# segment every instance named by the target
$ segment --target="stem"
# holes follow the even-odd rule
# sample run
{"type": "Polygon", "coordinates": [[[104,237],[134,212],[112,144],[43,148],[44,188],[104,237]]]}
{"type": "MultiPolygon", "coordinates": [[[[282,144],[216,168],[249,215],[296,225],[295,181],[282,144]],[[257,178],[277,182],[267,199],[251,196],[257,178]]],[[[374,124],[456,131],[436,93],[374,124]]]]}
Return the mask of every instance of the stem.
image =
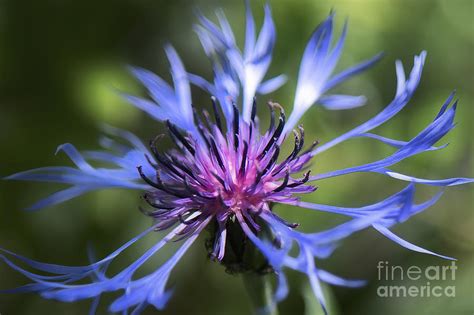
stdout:
{"type": "Polygon", "coordinates": [[[267,275],[262,275],[255,272],[248,272],[241,275],[246,289],[249,296],[251,298],[254,309],[254,314],[278,315],[278,310],[273,300],[272,293],[272,287],[270,281],[270,277],[267,275]]]}

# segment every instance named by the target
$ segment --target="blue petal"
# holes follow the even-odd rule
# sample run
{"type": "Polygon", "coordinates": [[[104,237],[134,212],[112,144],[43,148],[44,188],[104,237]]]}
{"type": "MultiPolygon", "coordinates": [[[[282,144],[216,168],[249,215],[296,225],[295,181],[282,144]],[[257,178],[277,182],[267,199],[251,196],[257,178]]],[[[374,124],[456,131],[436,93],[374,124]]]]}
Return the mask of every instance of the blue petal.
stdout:
{"type": "Polygon", "coordinates": [[[339,95],[325,95],[319,99],[319,103],[321,103],[326,109],[335,110],[349,109],[359,107],[365,105],[367,100],[365,96],[361,96],[339,95]]]}
{"type": "Polygon", "coordinates": [[[409,192],[410,189],[414,189],[411,184],[400,191],[376,203],[365,206],[359,207],[344,207],[320,204],[313,203],[301,201],[295,201],[283,202],[281,203],[289,204],[300,207],[315,210],[328,212],[338,214],[354,217],[359,217],[368,215],[372,215],[379,211],[387,210],[392,209],[399,209],[400,207],[399,203],[406,198],[405,197],[409,192]]]}
{"type": "Polygon", "coordinates": [[[270,6],[267,4],[265,7],[264,21],[254,48],[254,51],[249,55],[245,57],[255,64],[257,60],[263,60],[267,56],[271,56],[272,52],[275,42],[276,34],[275,27],[272,16],[270,6]]]}
{"type": "MultiPolygon", "coordinates": [[[[167,56],[171,67],[171,72],[173,79],[175,88],[175,92],[178,100],[179,110],[179,115],[186,117],[187,122],[193,123],[193,116],[191,104],[192,104],[190,87],[186,72],[184,66],[175,49],[170,45],[165,45],[165,51],[167,56]]],[[[190,131],[195,131],[191,129],[190,131]]]]}
{"type": "Polygon", "coordinates": [[[332,78],[330,78],[339,60],[342,50],[347,32],[347,20],[344,26],[341,35],[332,50],[330,49],[333,33],[333,21],[334,13],[331,13],[326,20],[321,23],[313,33],[306,47],[301,60],[300,67],[292,112],[285,126],[283,134],[285,134],[292,130],[307,110],[315,103],[319,103],[330,109],[336,110],[352,108],[360,106],[365,103],[365,98],[361,96],[355,97],[338,95],[322,97],[325,92],[331,88],[352,76],[368,68],[381,58],[380,54],[371,59],[344,71],[332,78]]]}
{"type": "Polygon", "coordinates": [[[350,236],[356,232],[364,229],[370,226],[385,216],[387,212],[379,211],[381,212],[369,213],[361,218],[354,219],[330,229],[321,232],[310,234],[307,236],[314,240],[313,243],[328,243],[335,242],[341,240],[350,236]]]}
{"type": "Polygon", "coordinates": [[[403,64],[400,60],[396,60],[395,64],[396,66],[397,85],[396,92],[396,97],[400,97],[404,92],[406,79],[405,75],[405,71],[403,65],[403,64]]]}
{"type": "MultiPolygon", "coordinates": [[[[16,265],[2,254],[0,258],[14,269],[33,281],[35,283],[8,291],[15,292],[24,292],[39,291],[43,297],[68,302],[89,298],[98,299],[102,293],[116,291],[125,290],[124,294],[111,304],[110,310],[115,311],[125,311],[134,306],[136,313],[148,304],[153,304],[157,309],[162,309],[171,296],[171,291],[165,290],[166,283],[173,268],[212,218],[210,217],[203,221],[172,257],[153,273],[137,280],[132,280],[134,273],[151,257],[187,226],[181,223],[164,238],[152,247],[133,263],[111,278],[105,277],[105,270],[112,260],[133,243],[155,229],[156,225],[151,227],[130,241],[102,260],[83,267],[70,267],[36,262],[5,250],[1,250],[22,261],[31,267],[42,272],[53,273],[52,276],[32,273],[16,265]],[[85,284],[72,284],[81,280],[89,276],[93,282],[85,284]]],[[[92,310],[98,302],[94,301],[92,310]]]]}
{"type": "Polygon", "coordinates": [[[265,15],[263,24],[252,53],[244,56],[245,63],[244,66],[244,77],[241,78],[243,89],[243,103],[242,116],[245,121],[250,121],[253,99],[257,90],[269,67],[276,38],[275,26],[272,17],[270,8],[267,4],[265,7],[265,15]]]}
{"type": "Polygon", "coordinates": [[[102,124],[102,129],[106,134],[114,136],[122,139],[126,141],[130,144],[135,148],[143,152],[148,152],[148,149],[138,137],[129,131],[114,127],[110,125],[104,124],[102,124]]]}
{"type": "Polygon", "coordinates": [[[277,301],[281,301],[287,297],[289,291],[288,289],[288,285],[287,280],[283,272],[283,271],[277,273],[278,286],[275,292],[275,300],[277,301]]]}
{"type": "Polygon", "coordinates": [[[131,95],[120,93],[125,99],[157,120],[162,121],[168,120],[180,128],[196,136],[196,140],[200,138],[194,124],[194,120],[191,103],[191,94],[188,76],[183,64],[174,48],[170,45],[165,45],[165,52],[169,61],[171,69],[170,71],[173,79],[174,89],[164,80],[155,74],[147,70],[136,67],[130,67],[130,71],[138,80],[144,84],[148,91],[154,102],[131,95]]]}
{"type": "Polygon", "coordinates": [[[227,48],[233,47],[235,43],[231,42],[228,41],[229,37],[228,39],[224,34],[219,28],[218,26],[208,19],[202,14],[198,12],[198,17],[202,25],[203,29],[207,30],[211,36],[215,38],[215,40],[219,42],[227,48]]]}
{"type": "Polygon", "coordinates": [[[98,306],[100,302],[100,294],[98,297],[94,298],[94,299],[89,310],[89,315],[95,315],[97,311],[98,306]]]}
{"type": "MultiPolygon", "coordinates": [[[[157,75],[150,71],[142,68],[136,67],[129,67],[130,72],[147,88],[148,92],[155,102],[159,104],[163,103],[162,106],[166,106],[166,100],[174,100],[175,98],[174,92],[171,86],[167,82],[157,75]]],[[[149,103],[154,105],[154,107],[158,107],[158,105],[153,103],[149,103]]]]}
{"type": "Polygon", "coordinates": [[[194,30],[198,36],[199,40],[206,55],[211,58],[216,54],[216,49],[214,44],[211,38],[204,27],[200,25],[194,25],[193,30],[194,28],[194,30]]]}
{"type": "Polygon", "coordinates": [[[121,92],[121,96],[127,101],[141,110],[147,113],[148,114],[153,118],[159,121],[164,121],[168,118],[167,117],[164,111],[153,102],[142,98],[122,93],[121,92]]]}
{"type": "Polygon", "coordinates": [[[318,271],[314,263],[314,259],[310,251],[306,246],[301,249],[304,251],[306,258],[306,263],[307,267],[306,269],[306,273],[309,279],[311,287],[312,287],[314,294],[318,300],[323,310],[324,314],[328,314],[326,303],[324,296],[318,276],[318,271]]]}
{"type": "Polygon", "coordinates": [[[474,182],[474,178],[468,178],[462,177],[454,178],[440,179],[436,180],[430,179],[419,178],[412,176],[407,175],[392,171],[388,169],[378,169],[373,171],[376,172],[381,173],[396,179],[421,184],[435,186],[444,186],[442,187],[461,185],[474,182]]]}
{"type": "MultiPolygon", "coordinates": [[[[100,261],[87,266],[72,267],[53,264],[44,263],[35,261],[28,258],[12,252],[2,248],[0,248],[0,251],[10,255],[26,264],[31,267],[40,271],[49,273],[54,274],[80,274],[87,273],[93,270],[95,270],[102,265],[107,263],[111,261],[124,251],[126,249],[152,231],[156,228],[156,226],[152,226],[130,240],[116,250],[100,261]]],[[[5,258],[5,256],[1,256],[5,258]]]]}
{"type": "Polygon", "coordinates": [[[250,55],[254,49],[255,43],[255,24],[254,20],[250,6],[249,0],[245,0],[246,18],[246,24],[245,39],[244,54],[246,55],[250,55]]]}
{"type": "Polygon", "coordinates": [[[327,54],[332,35],[332,27],[333,13],[328,18],[317,27],[310,39],[306,47],[302,57],[295,96],[295,99],[293,112],[296,113],[304,112],[310,106],[316,102],[323,92],[323,88],[325,81],[330,74],[324,67],[325,54],[327,54]]]}
{"type": "Polygon", "coordinates": [[[310,178],[311,181],[320,179],[333,177],[356,172],[369,172],[388,167],[416,154],[431,150],[432,146],[451,130],[454,126],[453,121],[456,110],[456,102],[454,105],[430,124],[416,136],[406,144],[398,149],[395,153],[388,157],[371,163],[317,175],[310,178]]]}
{"type": "Polygon", "coordinates": [[[367,280],[361,280],[345,279],[328,272],[324,270],[319,269],[318,272],[318,277],[323,281],[330,284],[338,286],[357,288],[357,287],[361,287],[367,284],[367,280]]]}
{"type": "MultiPolygon", "coordinates": [[[[399,85],[403,86],[403,92],[399,93],[385,109],[377,115],[366,122],[338,137],[322,145],[314,150],[311,154],[315,155],[324,151],[342,142],[367,132],[379,126],[389,120],[404,108],[414,93],[420,81],[423,67],[426,55],[426,52],[422,52],[419,56],[415,56],[414,65],[410,74],[408,81],[404,82],[398,81],[399,85]]],[[[397,77],[400,81],[403,78],[397,77]]]]}
{"type": "Polygon", "coordinates": [[[53,194],[48,197],[41,200],[24,209],[30,211],[39,210],[43,208],[61,203],[69,200],[79,196],[87,192],[98,189],[98,187],[89,187],[73,186],[73,187],[63,190],[53,194]]]}
{"type": "Polygon", "coordinates": [[[225,38],[228,43],[235,43],[235,38],[233,32],[227,19],[222,9],[218,9],[216,12],[216,16],[218,17],[219,23],[220,25],[225,38]]]}
{"type": "Polygon", "coordinates": [[[380,53],[362,62],[343,71],[333,77],[327,82],[325,86],[325,90],[328,90],[332,88],[353,76],[358,74],[366,70],[371,67],[381,59],[385,55],[382,53],[380,53]]]}
{"type": "Polygon", "coordinates": [[[258,89],[258,93],[261,94],[268,94],[278,89],[287,82],[287,76],[282,74],[282,75],[277,76],[262,83],[258,89]]]}
{"type": "MultiPolygon", "coordinates": [[[[362,137],[371,138],[377,140],[395,148],[400,148],[404,146],[409,142],[405,141],[402,141],[393,139],[370,133],[365,133],[358,135],[358,137],[362,137]]],[[[426,151],[439,150],[444,148],[448,146],[448,144],[444,144],[446,145],[438,146],[439,147],[434,146],[426,150],[426,151]]]]}
{"type": "Polygon", "coordinates": [[[85,161],[85,160],[73,145],[69,143],[59,145],[57,149],[55,154],[56,154],[60,151],[64,151],[75,165],[81,170],[86,172],[88,171],[92,171],[94,170],[90,164],[85,161]]]}
{"type": "Polygon", "coordinates": [[[201,80],[192,79],[194,83],[208,90],[214,90],[216,96],[220,102],[226,117],[231,119],[228,109],[232,109],[232,104],[224,99],[232,97],[235,102],[241,87],[243,92],[242,109],[242,116],[245,121],[249,121],[254,97],[257,91],[266,93],[278,87],[282,80],[275,81],[270,84],[262,85],[262,81],[268,69],[271,59],[276,36],[274,23],[271,14],[270,6],[266,5],[264,21],[257,39],[255,35],[255,25],[249,3],[246,3],[246,29],[245,46],[243,55],[236,45],[230,26],[222,13],[218,12],[221,28],[200,14],[199,18],[202,24],[195,28],[205,52],[211,60],[215,76],[214,87],[211,88],[201,80]],[[223,83],[227,81],[233,84],[223,83]]]}
{"type": "MultiPolygon", "coordinates": [[[[152,156],[150,153],[137,137],[130,133],[125,131],[110,127],[105,127],[106,132],[129,143],[133,147],[123,145],[119,148],[123,149],[120,156],[113,152],[89,151],[82,155],[72,144],[66,144],[59,146],[57,151],[64,151],[77,167],[45,167],[22,172],[6,177],[9,180],[20,180],[50,182],[68,184],[72,186],[66,189],[55,193],[45,199],[41,200],[27,209],[34,210],[64,202],[90,191],[109,188],[146,189],[148,185],[144,185],[135,167],[142,165],[146,174],[154,174],[154,170],[149,164],[144,155],[152,156]],[[96,160],[110,164],[114,166],[113,168],[94,168],[88,161],[96,160]]],[[[114,147],[112,139],[108,144],[114,147]]]]}
{"type": "Polygon", "coordinates": [[[405,240],[400,238],[384,226],[378,224],[374,224],[373,227],[378,231],[391,240],[408,249],[414,251],[427,254],[433,255],[442,258],[450,260],[455,260],[457,259],[447,256],[441,255],[412,244],[405,240]]]}
{"type": "Polygon", "coordinates": [[[109,310],[112,312],[117,312],[126,310],[129,308],[142,303],[147,303],[151,304],[160,310],[164,308],[171,296],[171,291],[167,291],[165,287],[171,271],[184,254],[193,243],[198,236],[197,233],[186,240],[182,246],[178,250],[167,262],[154,272],[146,277],[130,282],[126,288],[126,293],[117,299],[110,305],[109,310]]]}
{"type": "MultiPolygon", "coordinates": [[[[414,192],[415,188],[414,183],[410,183],[407,187],[393,195],[383,200],[373,204],[365,206],[353,208],[327,205],[298,201],[294,202],[285,202],[285,203],[304,208],[334,213],[352,217],[359,218],[347,222],[326,231],[311,234],[307,234],[302,238],[318,239],[318,243],[331,242],[337,241],[348,236],[352,233],[376,223],[382,224],[386,226],[390,226],[405,221],[410,217],[430,207],[438,201],[444,191],[441,191],[428,200],[422,203],[416,204],[413,201],[414,192]]],[[[288,233],[295,237],[303,237],[291,231],[286,233],[288,233]]],[[[272,222],[274,225],[279,223],[272,222]]]]}

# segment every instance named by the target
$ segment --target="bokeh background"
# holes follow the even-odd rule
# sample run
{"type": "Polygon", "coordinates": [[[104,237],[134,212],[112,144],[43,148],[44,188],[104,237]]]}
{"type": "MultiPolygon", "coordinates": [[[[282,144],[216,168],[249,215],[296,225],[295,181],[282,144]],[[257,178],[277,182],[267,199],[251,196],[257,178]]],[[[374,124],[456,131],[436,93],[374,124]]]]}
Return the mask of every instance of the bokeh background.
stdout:
{"type": "MultiPolygon", "coordinates": [[[[63,154],[53,155],[57,145],[70,141],[81,149],[96,149],[101,123],[108,123],[134,132],[147,141],[162,131],[162,127],[137,109],[125,103],[113,91],[117,89],[139,94],[144,92],[126,70],[125,65],[132,64],[148,68],[167,78],[168,65],[161,46],[168,42],[174,43],[189,71],[211,76],[209,65],[192,30],[196,8],[210,16],[218,6],[224,8],[239,39],[243,39],[244,1],[127,0],[39,1],[1,0],[0,7],[0,176],[41,166],[70,164],[63,154]]],[[[278,36],[270,74],[287,73],[290,79],[282,89],[271,97],[290,109],[300,57],[311,32],[333,7],[336,11],[339,31],[345,18],[349,17],[349,35],[339,68],[346,66],[384,50],[387,55],[376,67],[341,86],[340,91],[366,94],[369,100],[365,107],[346,111],[326,111],[321,108],[311,108],[303,120],[308,139],[316,138],[325,141],[361,123],[382,109],[392,99],[395,89],[394,61],[399,57],[410,69],[413,55],[424,49],[428,50],[428,58],[420,87],[408,107],[394,119],[377,130],[379,134],[408,140],[430,122],[450,92],[457,88],[460,104],[457,118],[458,126],[446,138],[450,145],[445,150],[423,154],[400,164],[396,169],[431,178],[451,176],[473,176],[473,161],[474,47],[473,0],[414,1],[364,0],[319,1],[311,0],[271,0],[278,36]]],[[[369,279],[369,285],[360,289],[326,287],[333,314],[472,314],[474,310],[474,224],[472,187],[450,187],[437,205],[395,229],[398,234],[431,250],[459,258],[456,280],[439,284],[456,286],[456,298],[379,298],[375,289],[384,283],[377,280],[377,261],[388,261],[391,265],[412,266],[447,265],[441,259],[405,250],[371,230],[358,233],[342,244],[332,258],[318,264],[342,276],[369,279]]],[[[42,261],[75,265],[87,263],[86,247],[92,243],[99,256],[104,256],[151,224],[138,210],[138,192],[108,190],[94,193],[39,212],[28,212],[21,210],[61,186],[33,183],[0,181],[0,246],[42,261]]],[[[162,314],[251,314],[251,304],[240,278],[225,273],[224,268],[207,260],[202,237],[178,266],[170,282],[176,288],[174,297],[162,314]]],[[[319,190],[308,200],[344,206],[355,206],[379,200],[399,190],[405,184],[377,175],[356,174],[319,183],[319,190]]],[[[388,148],[369,140],[350,140],[317,157],[312,172],[318,172],[375,160],[390,152],[388,148]]],[[[73,304],[44,300],[35,295],[0,295],[0,313],[4,315],[86,314],[90,303],[86,301],[73,304]]],[[[280,306],[280,314],[320,314],[319,308],[312,298],[306,280],[301,275],[290,273],[291,294],[280,306]]],[[[289,220],[303,223],[303,229],[318,230],[340,222],[341,218],[294,208],[279,207],[277,211],[289,220]]],[[[1,263],[0,268],[0,289],[10,288],[25,283],[24,279],[1,263]]],[[[155,233],[126,253],[118,266],[125,265],[161,236],[155,233]]],[[[255,17],[261,23],[264,1],[252,1],[255,17]]],[[[437,189],[421,188],[417,191],[420,200],[428,198],[437,189]]],[[[198,92],[193,100],[198,106],[209,103],[207,96],[198,92]]],[[[161,260],[157,257],[144,272],[152,270],[161,260]]],[[[151,308],[145,314],[158,314],[151,308]]],[[[104,305],[98,314],[107,313],[104,305]]],[[[260,97],[261,105],[268,97],[260,97]]],[[[402,280],[388,284],[404,284],[402,280]]]]}

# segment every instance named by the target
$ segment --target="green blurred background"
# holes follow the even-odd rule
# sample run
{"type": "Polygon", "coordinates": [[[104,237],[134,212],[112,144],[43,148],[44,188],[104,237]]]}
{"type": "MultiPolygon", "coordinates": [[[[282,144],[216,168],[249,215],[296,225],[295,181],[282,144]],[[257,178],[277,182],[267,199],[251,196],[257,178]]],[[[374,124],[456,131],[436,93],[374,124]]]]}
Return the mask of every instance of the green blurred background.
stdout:
{"type": "MultiPolygon", "coordinates": [[[[129,63],[148,68],[168,78],[168,65],[161,46],[167,42],[173,43],[180,53],[189,71],[211,76],[209,65],[192,30],[195,9],[199,8],[210,17],[216,7],[224,7],[239,39],[243,37],[244,1],[161,1],[157,0],[83,1],[32,1],[2,0],[0,4],[0,176],[41,166],[70,164],[63,154],[53,155],[58,144],[71,142],[81,149],[96,149],[100,123],[104,122],[132,131],[148,141],[163,129],[160,125],[135,108],[126,104],[112,91],[117,88],[133,93],[144,93],[123,67],[129,63]]],[[[313,29],[333,7],[337,13],[337,26],[339,31],[345,18],[349,17],[349,33],[340,69],[383,50],[387,54],[375,68],[340,87],[338,91],[366,94],[370,100],[365,108],[330,112],[317,107],[309,110],[303,121],[309,139],[317,138],[324,142],[364,121],[379,111],[392,99],[395,89],[394,60],[399,57],[410,69],[413,55],[426,48],[428,56],[421,84],[409,106],[393,120],[377,130],[379,134],[407,140],[430,122],[449,93],[457,88],[460,104],[457,119],[458,125],[446,139],[450,144],[445,150],[423,154],[400,164],[396,169],[431,178],[451,176],[473,176],[472,142],[474,50],[473,0],[418,1],[360,0],[323,1],[309,0],[272,0],[271,4],[278,34],[271,74],[286,73],[291,80],[271,97],[290,109],[300,56],[313,29]]],[[[456,281],[439,284],[456,286],[456,298],[381,298],[377,296],[377,261],[388,261],[391,265],[412,266],[444,265],[449,263],[437,258],[404,250],[370,229],[348,239],[332,257],[318,265],[342,276],[369,279],[369,285],[361,289],[327,288],[334,314],[472,314],[474,310],[474,224],[472,187],[451,187],[437,205],[395,229],[398,234],[431,250],[459,258],[456,281]]],[[[151,222],[137,211],[139,193],[110,190],[92,193],[64,204],[37,212],[26,212],[22,209],[61,186],[33,183],[0,181],[0,245],[40,261],[75,265],[87,263],[86,245],[93,244],[99,256],[104,256],[148,226],[151,222]]],[[[225,273],[224,268],[207,260],[202,238],[194,246],[178,266],[169,283],[176,288],[174,296],[163,314],[251,314],[251,305],[240,278],[225,273]]],[[[318,191],[306,200],[345,206],[355,206],[379,200],[400,189],[405,184],[377,175],[356,174],[320,182],[318,191]]],[[[316,158],[313,173],[375,160],[392,151],[374,141],[358,139],[340,145],[316,158]]],[[[44,300],[35,295],[0,295],[0,311],[1,315],[86,314],[90,301],[70,304],[44,300]]],[[[291,294],[280,306],[280,314],[319,315],[319,308],[309,296],[308,286],[303,276],[290,272],[291,294]]],[[[318,230],[340,222],[341,218],[294,208],[279,207],[277,211],[288,220],[301,222],[304,230],[318,230]]],[[[0,288],[9,288],[25,283],[24,279],[2,264],[0,268],[0,288]]],[[[117,268],[126,264],[158,239],[161,235],[154,234],[126,253],[117,268]]],[[[252,1],[258,23],[262,21],[263,1],[252,1]]],[[[437,189],[420,187],[417,192],[421,201],[427,198],[437,189]]],[[[193,100],[196,105],[208,104],[208,97],[198,92],[193,100]]],[[[159,257],[146,266],[148,272],[160,262],[159,257]]],[[[105,302],[98,314],[106,314],[105,302]]],[[[159,313],[150,308],[144,313],[153,314],[159,313]]],[[[260,96],[260,105],[268,98],[260,96]]]]}

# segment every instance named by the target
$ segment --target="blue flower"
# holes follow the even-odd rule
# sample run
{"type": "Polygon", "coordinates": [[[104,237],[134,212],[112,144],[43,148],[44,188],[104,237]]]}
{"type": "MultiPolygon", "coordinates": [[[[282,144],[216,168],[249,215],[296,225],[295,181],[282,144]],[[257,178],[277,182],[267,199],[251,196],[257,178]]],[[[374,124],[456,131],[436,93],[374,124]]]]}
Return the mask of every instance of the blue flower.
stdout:
{"type": "Polygon", "coordinates": [[[454,126],[457,103],[451,93],[432,122],[407,142],[371,133],[373,129],[387,122],[408,104],[419,84],[426,56],[425,51],[414,57],[413,66],[407,77],[400,60],[396,62],[397,88],[392,102],[371,119],[321,146],[315,141],[305,149],[304,129],[298,122],[312,105],[319,104],[330,110],[353,108],[365,104],[365,96],[336,95],[326,94],[330,89],[354,75],[370,67],[380,58],[380,54],[333,76],[333,71],[340,57],[347,30],[347,22],[340,37],[332,48],[334,12],[313,33],[303,54],[295,94],[293,109],[287,120],[284,109],[277,103],[269,102],[270,125],[266,130],[260,127],[257,112],[256,93],[267,94],[280,87],[287,78],[283,75],[264,81],[271,60],[276,34],[269,6],[265,6],[265,15],[262,28],[256,37],[254,20],[247,2],[245,46],[243,52],[238,48],[230,25],[222,12],[218,11],[219,26],[201,15],[195,28],[205,52],[211,61],[214,75],[212,82],[187,72],[176,51],[168,44],[165,49],[171,68],[173,86],[150,71],[135,67],[130,68],[131,72],[148,90],[149,99],[123,94],[128,101],[157,120],[166,124],[168,134],[176,148],[166,152],[159,151],[160,134],[147,146],[129,132],[106,126],[100,144],[104,150],[80,152],[71,144],[63,144],[57,148],[68,155],[75,167],[45,167],[11,175],[6,179],[62,183],[72,186],[53,194],[30,207],[34,210],[64,202],[93,190],[118,187],[141,191],[150,208],[141,211],[152,218],[152,226],[103,259],[86,266],[71,267],[38,262],[1,248],[0,258],[9,266],[31,280],[30,284],[3,292],[37,292],[45,298],[69,302],[85,299],[93,299],[91,314],[96,310],[101,294],[118,291],[122,293],[109,307],[109,311],[138,314],[149,304],[158,309],[164,308],[173,293],[167,287],[167,280],[175,266],[204,229],[211,231],[211,242],[206,245],[211,259],[219,262],[234,272],[254,272],[275,274],[278,281],[271,308],[289,293],[284,270],[291,269],[307,275],[315,296],[327,312],[320,282],[341,286],[358,287],[365,281],[343,279],[317,266],[314,260],[328,258],[342,240],[363,229],[373,228],[389,239],[410,250],[452,259],[412,244],[393,233],[390,228],[433,205],[441,197],[443,190],[421,203],[414,203],[416,185],[451,186],[474,182],[472,178],[426,179],[400,173],[389,169],[400,161],[423,152],[443,149],[447,145],[435,146],[454,126]],[[356,208],[311,203],[300,200],[300,195],[316,191],[315,183],[328,178],[362,172],[376,173],[409,183],[400,192],[372,204],[356,208]],[[317,155],[343,142],[358,137],[379,141],[396,149],[390,156],[369,163],[324,173],[299,175],[317,155]],[[273,211],[272,206],[281,204],[344,215],[349,219],[340,225],[315,233],[298,232],[298,224],[287,222],[273,211]],[[115,275],[107,275],[108,266],[125,250],[155,230],[167,230],[168,234],[145,252],[134,262],[115,275]],[[137,279],[136,271],[172,240],[182,240],[181,246],[172,257],[150,274],[137,279]],[[200,112],[192,106],[190,83],[210,92],[213,113],[200,112]],[[294,148],[288,156],[280,157],[280,146],[292,130],[294,137],[294,148]],[[246,250],[258,250],[264,262],[264,267],[246,261],[242,253],[246,250]],[[236,248],[228,239],[251,240],[248,248],[236,248]],[[105,162],[113,168],[94,167],[95,162],[105,162]]]}

